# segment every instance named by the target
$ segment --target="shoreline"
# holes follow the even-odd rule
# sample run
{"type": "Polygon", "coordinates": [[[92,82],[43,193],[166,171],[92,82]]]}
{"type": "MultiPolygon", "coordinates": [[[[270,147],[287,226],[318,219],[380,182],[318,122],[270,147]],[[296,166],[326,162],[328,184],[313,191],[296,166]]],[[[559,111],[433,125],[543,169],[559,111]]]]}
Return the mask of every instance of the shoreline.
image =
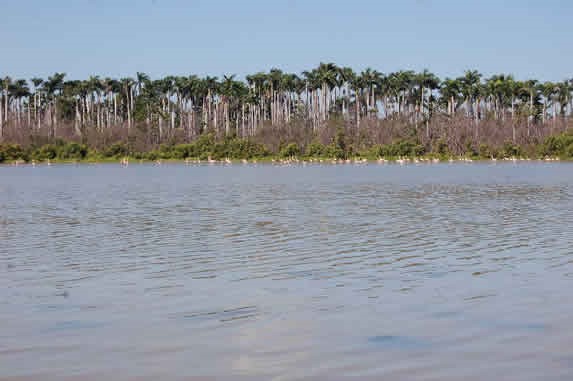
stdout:
{"type": "Polygon", "coordinates": [[[357,157],[352,159],[318,158],[298,158],[294,157],[289,159],[279,158],[245,159],[227,159],[219,160],[209,159],[205,160],[195,158],[181,159],[171,159],[149,160],[125,158],[121,159],[86,160],[66,160],[24,161],[18,160],[0,163],[0,167],[26,167],[64,165],[85,165],[118,164],[125,167],[132,165],[147,165],[182,164],[190,166],[203,165],[233,166],[240,165],[257,165],[255,164],[282,166],[298,165],[302,166],[309,165],[360,165],[377,164],[414,165],[474,163],[505,163],[509,164],[522,163],[572,163],[573,159],[562,159],[558,157],[534,158],[513,158],[493,159],[461,157],[441,159],[433,157],[393,158],[386,158],[370,159],[357,157]]]}

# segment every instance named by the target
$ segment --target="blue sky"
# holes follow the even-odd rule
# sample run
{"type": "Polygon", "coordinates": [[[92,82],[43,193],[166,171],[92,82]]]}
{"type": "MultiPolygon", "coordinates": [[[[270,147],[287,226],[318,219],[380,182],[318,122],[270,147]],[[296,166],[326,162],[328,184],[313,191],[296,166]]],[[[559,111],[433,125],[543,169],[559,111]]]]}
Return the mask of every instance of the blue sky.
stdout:
{"type": "Polygon", "coordinates": [[[113,77],[132,76],[140,70],[153,76],[197,74],[201,75],[246,74],[277,67],[287,71],[298,72],[315,67],[320,62],[333,62],[359,70],[370,67],[386,73],[402,69],[429,69],[442,77],[460,75],[464,70],[474,68],[488,75],[495,73],[511,73],[520,79],[532,77],[544,80],[560,80],[573,77],[573,1],[569,0],[345,0],[90,0],[0,0],[0,74],[15,77],[47,76],[56,71],[66,72],[69,78],[85,78],[94,74],[113,77]]]}

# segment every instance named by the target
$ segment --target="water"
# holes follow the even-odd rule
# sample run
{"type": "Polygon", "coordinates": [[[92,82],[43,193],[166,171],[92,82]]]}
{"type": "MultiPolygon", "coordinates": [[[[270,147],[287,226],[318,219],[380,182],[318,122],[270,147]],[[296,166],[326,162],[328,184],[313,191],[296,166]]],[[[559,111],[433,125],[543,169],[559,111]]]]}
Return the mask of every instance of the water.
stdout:
{"type": "Polygon", "coordinates": [[[560,380],[573,378],[573,164],[554,163],[500,164],[273,166],[236,166],[135,165],[0,167],[0,380],[88,380],[183,379],[192,376],[221,380],[335,380],[353,376],[361,380],[560,380]]]}

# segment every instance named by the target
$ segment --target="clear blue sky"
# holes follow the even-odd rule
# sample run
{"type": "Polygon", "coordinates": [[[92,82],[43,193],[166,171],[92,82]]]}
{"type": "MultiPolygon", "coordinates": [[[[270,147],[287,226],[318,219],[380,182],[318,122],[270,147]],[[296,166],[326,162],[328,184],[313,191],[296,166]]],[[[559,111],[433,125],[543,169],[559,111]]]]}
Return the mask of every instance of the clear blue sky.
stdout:
{"type": "Polygon", "coordinates": [[[144,71],[152,76],[197,74],[201,75],[246,74],[277,67],[287,71],[299,72],[327,61],[361,70],[369,66],[385,73],[401,69],[429,69],[442,77],[460,75],[465,69],[474,68],[488,75],[495,73],[513,73],[519,79],[532,77],[544,80],[560,80],[573,77],[573,0],[563,0],[260,0],[0,0],[0,75],[29,78],[37,75],[45,77],[56,71],[66,72],[69,78],[85,78],[94,74],[113,77],[134,76],[136,71],[144,71]]]}

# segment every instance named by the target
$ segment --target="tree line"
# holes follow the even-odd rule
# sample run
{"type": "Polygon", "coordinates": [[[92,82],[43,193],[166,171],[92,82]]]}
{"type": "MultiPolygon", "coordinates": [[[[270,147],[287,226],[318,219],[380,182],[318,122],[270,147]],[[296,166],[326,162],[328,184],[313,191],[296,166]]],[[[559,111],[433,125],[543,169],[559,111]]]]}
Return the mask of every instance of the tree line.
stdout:
{"type": "Polygon", "coordinates": [[[278,69],[248,75],[240,81],[233,74],[220,77],[174,76],[152,79],[144,73],[118,79],[93,76],[85,80],[68,80],[65,73],[56,73],[48,78],[14,79],[7,76],[0,80],[0,142],[20,143],[24,145],[52,143],[58,139],[73,141],[102,149],[120,141],[135,150],[153,150],[164,144],[191,143],[207,132],[219,139],[230,137],[258,141],[276,153],[289,143],[296,143],[302,150],[313,143],[331,144],[342,129],[350,147],[356,151],[378,144],[389,144],[396,140],[411,140],[431,150],[444,143],[451,152],[459,153],[482,144],[500,146],[509,142],[520,145],[537,144],[551,135],[563,132],[570,126],[573,109],[573,79],[556,82],[544,82],[533,79],[521,81],[508,74],[497,74],[486,78],[476,70],[468,70],[461,77],[441,79],[427,70],[416,72],[408,70],[385,74],[369,68],[359,73],[332,63],[320,63],[317,68],[297,74],[284,72],[278,69]]]}

